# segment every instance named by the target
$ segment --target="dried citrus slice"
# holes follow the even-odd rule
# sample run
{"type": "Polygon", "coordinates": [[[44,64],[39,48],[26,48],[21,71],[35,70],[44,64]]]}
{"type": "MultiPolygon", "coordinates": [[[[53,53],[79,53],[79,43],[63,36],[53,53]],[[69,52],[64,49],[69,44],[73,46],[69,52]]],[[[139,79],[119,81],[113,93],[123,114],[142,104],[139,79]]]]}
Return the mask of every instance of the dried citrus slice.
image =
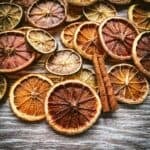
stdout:
{"type": "Polygon", "coordinates": [[[76,52],[70,49],[66,49],[64,50],[56,51],[56,53],[52,55],[47,59],[46,64],[46,69],[51,73],[58,75],[70,75],[75,73],[79,71],[82,65],[82,59],[80,55],[76,52]]]}
{"type": "Polygon", "coordinates": [[[0,3],[0,31],[4,31],[13,29],[14,28],[19,24],[21,20],[23,15],[23,11],[21,7],[18,5],[10,3],[6,3],[7,2],[3,3],[0,3]]]}
{"type": "Polygon", "coordinates": [[[27,18],[28,20],[33,26],[45,29],[49,29],[57,26],[61,24],[65,20],[66,16],[66,9],[64,3],[59,0],[48,0],[46,1],[38,0],[30,6],[27,12],[27,18]]]}
{"type": "Polygon", "coordinates": [[[87,6],[92,4],[98,0],[67,0],[67,2],[73,5],[78,6],[87,6]]]}
{"type": "Polygon", "coordinates": [[[44,76],[36,74],[31,74],[23,77],[17,81],[15,82],[10,91],[10,104],[13,111],[18,117],[24,120],[29,121],[37,121],[42,119],[45,118],[44,108],[44,104],[46,96],[48,92],[53,84],[52,81],[44,76]]]}
{"type": "Polygon", "coordinates": [[[11,0],[11,2],[15,3],[22,6],[23,7],[28,8],[32,3],[36,1],[37,0],[11,0]]]}
{"type": "Polygon", "coordinates": [[[33,49],[40,53],[45,54],[51,53],[55,51],[57,47],[57,44],[53,36],[46,31],[41,29],[31,29],[27,31],[26,36],[27,41],[33,49]]]}
{"type": "Polygon", "coordinates": [[[18,31],[20,31],[25,33],[29,30],[33,28],[29,26],[24,26],[19,28],[18,27],[18,31]]]}
{"type": "Polygon", "coordinates": [[[128,17],[130,21],[131,19],[132,23],[133,21],[134,23],[140,31],[143,31],[150,30],[150,6],[148,5],[143,5],[133,4],[135,5],[131,5],[129,8],[128,13],[128,17]]]}
{"type": "Polygon", "coordinates": [[[125,5],[130,3],[132,1],[130,0],[107,0],[110,2],[117,5],[125,5]]]}
{"type": "Polygon", "coordinates": [[[7,88],[7,83],[6,78],[2,75],[0,75],[0,99],[1,101],[4,96],[6,92],[7,88]]]}
{"type": "Polygon", "coordinates": [[[66,46],[64,47],[70,48],[74,48],[73,39],[74,39],[74,35],[76,30],[81,23],[80,22],[76,22],[71,24],[70,24],[63,29],[60,36],[62,43],[66,46]]]}
{"type": "Polygon", "coordinates": [[[35,54],[26,44],[24,33],[19,31],[8,31],[6,32],[1,32],[0,35],[0,72],[13,72],[18,71],[28,66],[33,62],[35,58],[35,54]]]}
{"type": "Polygon", "coordinates": [[[86,84],[81,82],[77,80],[67,80],[69,81],[62,82],[55,85],[49,92],[46,99],[45,106],[46,117],[48,121],[48,122],[52,128],[61,133],[68,135],[73,135],[81,133],[85,131],[89,128],[95,123],[99,116],[101,111],[101,105],[100,100],[96,92],[86,84]]]}
{"type": "Polygon", "coordinates": [[[144,32],[143,32],[137,36],[133,44],[132,53],[133,58],[134,62],[140,71],[146,75],[150,78],[150,31],[146,31],[144,32]]]}
{"type": "Polygon", "coordinates": [[[100,39],[103,47],[110,56],[115,59],[120,60],[127,60],[131,59],[131,51],[133,42],[135,38],[138,34],[138,32],[136,28],[127,20],[122,18],[117,17],[114,17],[107,19],[100,25],[99,32],[100,39]]]}
{"type": "Polygon", "coordinates": [[[90,21],[101,22],[107,18],[112,17],[116,15],[116,10],[114,6],[106,2],[101,2],[99,1],[89,6],[84,7],[83,12],[84,16],[90,21]]]}
{"type": "Polygon", "coordinates": [[[131,104],[138,104],[142,103],[148,94],[149,92],[149,86],[148,82],[144,76],[133,66],[128,64],[118,64],[120,65],[116,65],[110,68],[109,73],[110,78],[114,89],[115,94],[117,98],[120,102],[131,104]]]}
{"type": "Polygon", "coordinates": [[[90,22],[85,22],[81,24],[77,29],[75,33],[73,42],[74,44],[75,49],[84,57],[88,59],[92,60],[93,55],[96,51],[97,54],[104,54],[104,52],[102,48],[99,40],[98,29],[99,25],[98,23],[90,22]]]}

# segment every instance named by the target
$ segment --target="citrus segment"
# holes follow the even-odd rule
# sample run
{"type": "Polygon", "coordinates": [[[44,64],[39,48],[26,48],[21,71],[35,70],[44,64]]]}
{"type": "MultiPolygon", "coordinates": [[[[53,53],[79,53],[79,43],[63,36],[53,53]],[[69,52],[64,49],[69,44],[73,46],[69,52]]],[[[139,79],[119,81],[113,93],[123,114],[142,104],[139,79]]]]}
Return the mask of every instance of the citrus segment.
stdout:
{"type": "Polygon", "coordinates": [[[6,78],[2,75],[0,75],[0,99],[1,101],[4,96],[6,92],[7,88],[7,82],[6,78]]]}
{"type": "Polygon", "coordinates": [[[67,0],[67,2],[73,5],[78,6],[86,6],[90,5],[98,0],[67,0]]]}

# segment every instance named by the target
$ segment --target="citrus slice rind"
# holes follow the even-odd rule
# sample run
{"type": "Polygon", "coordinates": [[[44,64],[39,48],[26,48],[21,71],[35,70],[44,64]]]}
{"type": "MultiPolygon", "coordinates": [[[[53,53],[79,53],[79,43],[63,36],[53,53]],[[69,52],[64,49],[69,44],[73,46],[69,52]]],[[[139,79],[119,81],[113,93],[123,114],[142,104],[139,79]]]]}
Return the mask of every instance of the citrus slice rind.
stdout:
{"type": "Polygon", "coordinates": [[[92,4],[98,0],[67,0],[68,3],[72,5],[79,6],[87,6],[92,4]]]}
{"type": "Polygon", "coordinates": [[[59,0],[48,0],[46,1],[38,0],[30,6],[27,12],[27,18],[29,22],[32,25],[36,27],[46,29],[50,29],[55,27],[63,23],[66,18],[66,9],[64,3],[59,0]]]}
{"type": "Polygon", "coordinates": [[[143,32],[137,36],[133,44],[132,50],[132,54],[135,65],[137,66],[140,71],[148,77],[150,78],[150,31],[147,31],[143,32]]]}
{"type": "Polygon", "coordinates": [[[150,6],[148,5],[144,5],[144,6],[142,5],[134,4],[130,6],[128,10],[128,16],[129,20],[133,22],[139,30],[139,31],[143,32],[141,31],[149,31],[150,29],[150,6]]]}
{"type": "Polygon", "coordinates": [[[130,3],[132,1],[130,0],[107,0],[110,2],[117,5],[125,5],[130,3]]]}
{"type": "Polygon", "coordinates": [[[47,120],[49,124],[52,128],[60,133],[67,135],[72,135],[79,134],[85,131],[89,128],[95,123],[99,116],[101,112],[101,105],[100,100],[96,92],[90,87],[88,85],[77,80],[69,80],[57,84],[50,90],[47,96],[45,104],[45,112],[47,120]]]}
{"type": "Polygon", "coordinates": [[[17,29],[17,30],[25,33],[29,30],[34,28],[30,26],[29,26],[24,26],[17,29]]]}
{"type": "Polygon", "coordinates": [[[73,41],[75,32],[77,28],[81,23],[80,22],[77,22],[70,24],[63,29],[61,33],[60,38],[62,42],[65,46],[65,47],[70,48],[72,48],[70,49],[74,48],[74,46],[73,41]]]}
{"type": "Polygon", "coordinates": [[[1,3],[0,4],[0,32],[13,29],[20,23],[23,16],[23,11],[22,9],[19,5],[11,3],[3,2],[1,3]]]}
{"type": "Polygon", "coordinates": [[[117,100],[123,103],[132,104],[138,104],[143,103],[143,102],[148,94],[149,92],[149,84],[145,77],[133,66],[128,64],[120,64],[111,67],[108,73],[109,73],[110,79],[112,83],[117,100]]]}
{"type": "Polygon", "coordinates": [[[30,48],[26,45],[25,36],[23,32],[17,31],[9,31],[5,32],[1,32],[0,35],[0,72],[5,73],[9,73],[18,71],[28,66],[33,62],[35,58],[35,54],[32,50],[31,48],[30,48]]]}
{"type": "Polygon", "coordinates": [[[84,7],[83,9],[83,13],[86,18],[90,21],[98,22],[100,23],[107,18],[115,16],[117,12],[116,11],[115,7],[112,5],[106,2],[99,2],[99,1],[89,6],[84,7]]]}
{"type": "Polygon", "coordinates": [[[37,74],[29,74],[31,75],[27,75],[21,78],[12,85],[10,92],[10,105],[12,109],[16,116],[23,120],[31,122],[33,121],[37,121],[41,120],[45,118],[44,108],[44,104],[46,96],[49,90],[53,84],[51,80],[44,76],[37,74]]]}
{"type": "Polygon", "coordinates": [[[45,64],[47,70],[51,73],[57,75],[70,75],[75,73],[79,71],[82,66],[82,59],[80,55],[76,52],[73,50],[69,49],[65,49],[63,50],[57,51],[48,58],[46,62],[46,66],[45,64]]]}
{"type": "Polygon", "coordinates": [[[47,54],[51,53],[55,51],[57,47],[57,45],[56,41],[53,36],[46,31],[41,29],[31,29],[27,31],[26,36],[27,41],[32,48],[38,52],[43,54],[47,54]]]}
{"type": "Polygon", "coordinates": [[[85,22],[80,25],[79,26],[76,31],[74,37],[73,44],[74,42],[74,47],[83,57],[87,59],[92,60],[93,54],[96,53],[102,55],[104,55],[104,52],[102,48],[99,40],[98,29],[99,25],[98,23],[90,22],[85,22]]]}
{"type": "Polygon", "coordinates": [[[133,42],[136,37],[138,34],[138,30],[127,20],[120,17],[111,17],[113,18],[109,18],[104,21],[103,22],[100,26],[99,29],[99,34],[101,43],[103,48],[108,54],[109,55],[113,58],[117,60],[124,61],[122,60],[127,60],[131,59],[132,48],[133,42]]]}
{"type": "Polygon", "coordinates": [[[2,100],[6,92],[7,88],[7,82],[6,78],[2,75],[0,75],[0,102],[2,100]]]}

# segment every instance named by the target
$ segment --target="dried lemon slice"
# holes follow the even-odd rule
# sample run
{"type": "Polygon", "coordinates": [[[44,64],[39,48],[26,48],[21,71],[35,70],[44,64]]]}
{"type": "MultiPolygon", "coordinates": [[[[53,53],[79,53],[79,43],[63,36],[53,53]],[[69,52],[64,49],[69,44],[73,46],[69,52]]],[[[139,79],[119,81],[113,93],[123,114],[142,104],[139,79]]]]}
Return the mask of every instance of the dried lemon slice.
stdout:
{"type": "Polygon", "coordinates": [[[76,52],[70,49],[66,49],[64,50],[56,51],[56,53],[52,55],[47,59],[46,64],[46,69],[51,73],[58,75],[70,75],[75,73],[79,71],[82,65],[82,59],[80,55],[76,52]]]}
{"type": "Polygon", "coordinates": [[[51,53],[55,51],[57,47],[57,44],[53,36],[48,33],[47,31],[40,29],[31,29],[27,31],[26,36],[27,41],[33,49],[40,53],[45,54],[51,53]]]}
{"type": "Polygon", "coordinates": [[[0,72],[5,72],[5,73],[9,72],[13,72],[18,71],[28,66],[33,62],[35,58],[35,54],[26,44],[25,37],[23,32],[15,31],[8,31],[6,32],[1,32],[0,35],[0,72]]]}
{"type": "Polygon", "coordinates": [[[5,94],[7,89],[7,82],[6,78],[2,75],[0,75],[0,101],[1,101],[5,94]]]}
{"type": "Polygon", "coordinates": [[[98,0],[67,0],[67,2],[73,5],[78,6],[87,6],[92,4],[98,0]]]}
{"type": "Polygon", "coordinates": [[[101,22],[107,18],[112,17],[116,15],[116,10],[114,6],[106,2],[101,2],[99,1],[89,6],[84,7],[83,12],[84,16],[90,21],[93,21],[101,23],[101,22]]]}
{"type": "Polygon", "coordinates": [[[117,5],[125,5],[130,3],[132,1],[130,0],[107,0],[110,2],[117,5]]]}
{"type": "Polygon", "coordinates": [[[49,90],[53,84],[52,81],[44,76],[36,74],[31,74],[23,77],[14,83],[15,84],[11,87],[10,96],[10,104],[13,111],[18,117],[24,120],[29,121],[37,121],[45,118],[44,108],[44,104],[46,96],[49,90]]]}
{"type": "Polygon", "coordinates": [[[23,11],[21,7],[18,5],[10,3],[6,3],[7,2],[3,3],[0,3],[0,32],[3,31],[10,30],[14,28],[19,24],[21,20],[23,15],[23,11]]]}
{"type": "Polygon", "coordinates": [[[73,41],[75,32],[77,28],[81,23],[80,22],[76,22],[71,24],[70,24],[63,29],[60,36],[62,43],[66,46],[64,47],[70,48],[74,48],[74,46],[73,41]]]}
{"type": "Polygon", "coordinates": [[[132,53],[133,58],[134,62],[140,71],[146,75],[150,78],[150,31],[146,31],[144,32],[143,32],[137,36],[133,44],[132,53]]]}
{"type": "Polygon", "coordinates": [[[73,80],[67,80],[69,81],[62,82],[55,85],[49,92],[46,99],[45,106],[46,117],[48,122],[52,128],[61,133],[68,135],[73,135],[81,133],[85,131],[89,128],[95,123],[99,116],[101,111],[101,105],[100,100],[96,92],[86,84],[79,81],[73,80]]]}
{"type": "Polygon", "coordinates": [[[75,49],[84,57],[90,60],[92,60],[93,55],[96,51],[97,54],[102,54],[100,55],[104,54],[104,52],[102,48],[99,40],[98,29],[99,25],[98,23],[90,22],[85,22],[81,24],[77,29],[75,33],[73,42],[74,44],[75,49]]]}
{"type": "Polygon", "coordinates": [[[109,73],[110,78],[114,89],[115,94],[117,98],[120,102],[131,104],[138,104],[142,103],[148,94],[149,92],[149,86],[148,82],[144,76],[133,66],[128,64],[118,64],[120,65],[116,65],[110,68],[109,73]]]}
{"type": "Polygon", "coordinates": [[[136,4],[132,5],[129,7],[128,13],[128,17],[130,21],[131,19],[132,23],[133,21],[134,23],[140,31],[143,31],[150,30],[150,6],[148,5],[143,5],[145,6],[141,5],[136,4]]]}
{"type": "Polygon", "coordinates": [[[66,9],[64,3],[59,0],[48,0],[46,1],[38,0],[30,6],[27,12],[27,18],[30,23],[34,26],[39,28],[48,29],[55,27],[61,24],[66,18],[66,9]]]}
{"type": "Polygon", "coordinates": [[[127,60],[131,59],[131,57],[132,45],[134,40],[138,34],[138,32],[136,28],[127,20],[120,17],[113,17],[106,20],[100,25],[99,30],[99,34],[101,43],[105,51],[113,58],[119,60],[127,60]]]}

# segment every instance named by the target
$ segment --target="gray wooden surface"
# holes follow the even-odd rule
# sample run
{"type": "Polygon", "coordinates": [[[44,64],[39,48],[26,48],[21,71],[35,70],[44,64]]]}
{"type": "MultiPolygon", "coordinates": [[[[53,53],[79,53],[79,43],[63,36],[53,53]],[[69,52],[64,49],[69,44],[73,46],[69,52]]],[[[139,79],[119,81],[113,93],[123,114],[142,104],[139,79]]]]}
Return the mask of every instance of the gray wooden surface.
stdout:
{"type": "MultiPolygon", "coordinates": [[[[49,126],[45,120],[41,122],[35,123],[27,123],[22,121],[15,116],[10,109],[9,104],[8,93],[4,102],[0,104],[0,150],[46,150],[44,149],[53,150],[149,150],[150,148],[150,97],[149,95],[142,105],[132,106],[121,104],[118,110],[114,113],[101,115],[96,124],[90,129],[85,133],[78,136],[72,137],[68,137],[55,133],[49,126]]],[[[22,72],[29,72],[27,73],[34,72],[47,73],[44,68],[43,59],[36,63],[31,67],[22,72]]],[[[120,14],[124,16],[126,15],[126,11],[122,10],[124,11],[120,14]]],[[[9,80],[9,86],[15,81],[9,80]]],[[[56,33],[57,40],[59,40],[59,32],[58,35],[56,33]]],[[[61,45],[58,46],[61,48],[61,45]]]]}

